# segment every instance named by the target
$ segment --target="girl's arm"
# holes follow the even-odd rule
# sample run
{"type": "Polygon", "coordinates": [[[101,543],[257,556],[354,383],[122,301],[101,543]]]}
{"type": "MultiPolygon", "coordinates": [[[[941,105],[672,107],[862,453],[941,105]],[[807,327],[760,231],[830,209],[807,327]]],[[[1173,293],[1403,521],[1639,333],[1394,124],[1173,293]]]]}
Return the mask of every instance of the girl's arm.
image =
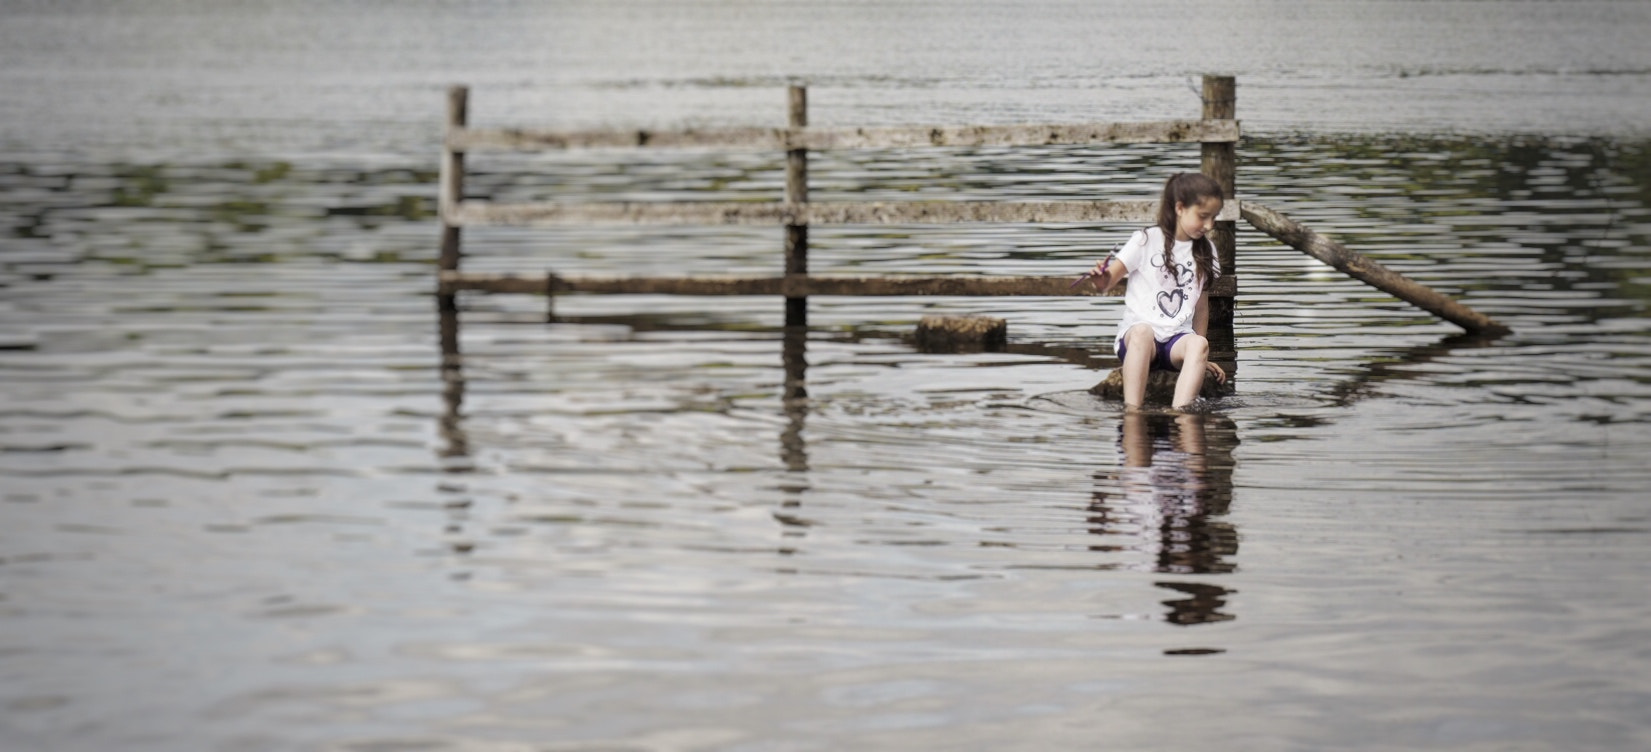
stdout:
{"type": "Polygon", "coordinates": [[[1127,271],[1122,261],[1110,254],[1095,266],[1096,272],[1093,278],[1093,284],[1103,295],[1108,293],[1113,286],[1127,275],[1127,271]]]}
{"type": "Polygon", "coordinates": [[[1141,247],[1149,240],[1146,231],[1136,231],[1126,241],[1115,246],[1108,255],[1075,283],[1073,287],[1084,281],[1090,281],[1103,295],[1109,293],[1114,286],[1128,277],[1131,269],[1124,261],[1123,256],[1139,259],[1141,247]]]}

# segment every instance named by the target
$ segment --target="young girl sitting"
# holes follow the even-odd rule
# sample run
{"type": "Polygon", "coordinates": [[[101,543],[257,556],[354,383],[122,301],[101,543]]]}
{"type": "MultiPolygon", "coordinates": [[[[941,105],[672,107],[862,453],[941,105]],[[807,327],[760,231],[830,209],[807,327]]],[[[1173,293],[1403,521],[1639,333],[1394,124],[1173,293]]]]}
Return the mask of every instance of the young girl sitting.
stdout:
{"type": "Polygon", "coordinates": [[[1221,271],[1209,234],[1225,200],[1216,181],[1200,173],[1183,173],[1172,176],[1164,185],[1156,226],[1135,232],[1120,250],[1098,263],[1087,275],[1103,294],[1127,276],[1124,313],[1116,335],[1115,350],[1120,359],[1126,410],[1142,406],[1149,370],[1180,370],[1171,407],[1184,409],[1198,397],[1207,372],[1222,384],[1227,379],[1224,370],[1208,360],[1209,344],[1206,335],[1209,307],[1204,292],[1221,271]]]}

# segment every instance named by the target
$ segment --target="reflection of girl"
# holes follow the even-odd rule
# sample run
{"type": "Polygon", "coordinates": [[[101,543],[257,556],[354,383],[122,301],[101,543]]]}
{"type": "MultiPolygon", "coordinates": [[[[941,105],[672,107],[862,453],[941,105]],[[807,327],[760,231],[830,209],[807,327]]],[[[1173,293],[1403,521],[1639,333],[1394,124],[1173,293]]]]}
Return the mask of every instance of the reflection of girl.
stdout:
{"type": "Polygon", "coordinates": [[[1226,514],[1231,498],[1231,474],[1230,453],[1236,440],[1230,421],[1200,413],[1165,414],[1131,410],[1122,416],[1119,440],[1123,463],[1116,476],[1117,492],[1096,491],[1091,509],[1098,526],[1091,531],[1101,535],[1139,535],[1140,542],[1126,548],[1152,555],[1151,571],[1192,574],[1231,572],[1235,566],[1230,558],[1237,550],[1237,534],[1230,524],[1219,519],[1226,514]],[[1207,439],[1209,429],[1217,432],[1207,439]]]}
{"type": "Polygon", "coordinates": [[[1227,376],[1219,365],[1208,361],[1208,299],[1203,293],[1221,271],[1208,235],[1224,201],[1223,191],[1214,180],[1196,172],[1173,175],[1164,185],[1156,226],[1135,232],[1116,255],[1109,255],[1090,272],[1093,283],[1104,293],[1127,275],[1124,312],[1114,347],[1121,361],[1125,408],[1139,408],[1144,400],[1148,370],[1180,370],[1171,407],[1184,409],[1199,395],[1207,371],[1223,384],[1227,376]]]}
{"type": "Polygon", "coordinates": [[[1134,517],[1144,534],[1155,537],[1159,571],[1169,571],[1170,560],[1193,553],[1187,546],[1189,541],[1175,539],[1189,534],[1188,521],[1202,518],[1209,495],[1204,443],[1204,415],[1182,413],[1172,424],[1166,416],[1153,416],[1137,410],[1123,415],[1120,439],[1124,462],[1119,475],[1124,514],[1134,517]]]}

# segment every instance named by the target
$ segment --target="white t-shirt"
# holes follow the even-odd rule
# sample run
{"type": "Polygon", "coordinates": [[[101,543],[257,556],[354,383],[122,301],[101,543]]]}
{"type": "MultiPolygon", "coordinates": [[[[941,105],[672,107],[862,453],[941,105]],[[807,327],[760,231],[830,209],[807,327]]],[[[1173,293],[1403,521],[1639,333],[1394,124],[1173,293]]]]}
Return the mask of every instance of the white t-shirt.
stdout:
{"type": "MultiPolygon", "coordinates": [[[[1128,269],[1125,310],[1116,334],[1115,345],[1122,341],[1125,333],[1137,323],[1151,323],[1157,342],[1163,342],[1178,333],[1191,333],[1197,304],[1204,291],[1203,285],[1198,281],[1191,241],[1176,242],[1172,251],[1175,269],[1164,269],[1162,230],[1156,227],[1134,232],[1115,257],[1128,269]]],[[[1220,272],[1219,260],[1214,258],[1212,270],[1217,276],[1220,272]]]]}

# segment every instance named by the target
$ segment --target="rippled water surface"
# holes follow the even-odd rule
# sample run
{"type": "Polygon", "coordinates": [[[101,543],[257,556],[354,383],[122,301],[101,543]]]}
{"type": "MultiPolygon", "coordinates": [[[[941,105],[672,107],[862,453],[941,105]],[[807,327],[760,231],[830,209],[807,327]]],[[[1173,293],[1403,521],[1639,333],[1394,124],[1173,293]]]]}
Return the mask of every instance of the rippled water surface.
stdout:
{"type": "MultiPolygon", "coordinates": [[[[1081,30],[1152,35],[1177,27],[1124,19],[1112,6],[1038,3],[1025,15],[973,3],[950,15],[927,3],[752,5],[736,17],[689,3],[537,4],[350,4],[159,4],[115,13],[91,4],[1,3],[0,205],[0,747],[39,750],[1104,748],[1633,749],[1651,746],[1651,616],[1643,576],[1651,567],[1651,147],[1642,130],[1648,80],[1641,3],[1322,3],[1298,20],[1348,53],[1290,53],[1262,29],[1214,53],[1260,120],[1240,147],[1239,190],[1513,327],[1511,336],[1479,340],[1240,226],[1237,393],[1192,414],[1126,414],[1086,391],[1109,370],[1119,301],[1089,298],[816,298],[807,332],[786,331],[778,299],[564,296],[560,299],[468,296],[453,331],[463,355],[444,370],[432,291],[436,136],[442,83],[469,80],[481,120],[633,124],[777,121],[787,76],[813,76],[817,122],[958,122],[1195,116],[1194,65],[1077,44],[1081,30]],[[921,354],[908,335],[923,314],[968,312],[1009,320],[1007,353],[921,354]],[[923,23],[936,33],[898,46],[877,42],[923,23]]],[[[1143,198],[1171,171],[1197,168],[1196,147],[1061,148],[820,153],[811,162],[814,200],[1143,198]]],[[[774,200],[783,187],[783,160],[769,153],[594,154],[475,158],[469,193],[494,200],[774,200]]],[[[466,270],[623,274],[777,274],[778,228],[469,229],[466,270]]],[[[1088,267],[1128,226],[813,227],[814,273],[1070,274],[1088,267]]],[[[1191,15],[1233,25],[1220,3],[1191,15]]]]}

